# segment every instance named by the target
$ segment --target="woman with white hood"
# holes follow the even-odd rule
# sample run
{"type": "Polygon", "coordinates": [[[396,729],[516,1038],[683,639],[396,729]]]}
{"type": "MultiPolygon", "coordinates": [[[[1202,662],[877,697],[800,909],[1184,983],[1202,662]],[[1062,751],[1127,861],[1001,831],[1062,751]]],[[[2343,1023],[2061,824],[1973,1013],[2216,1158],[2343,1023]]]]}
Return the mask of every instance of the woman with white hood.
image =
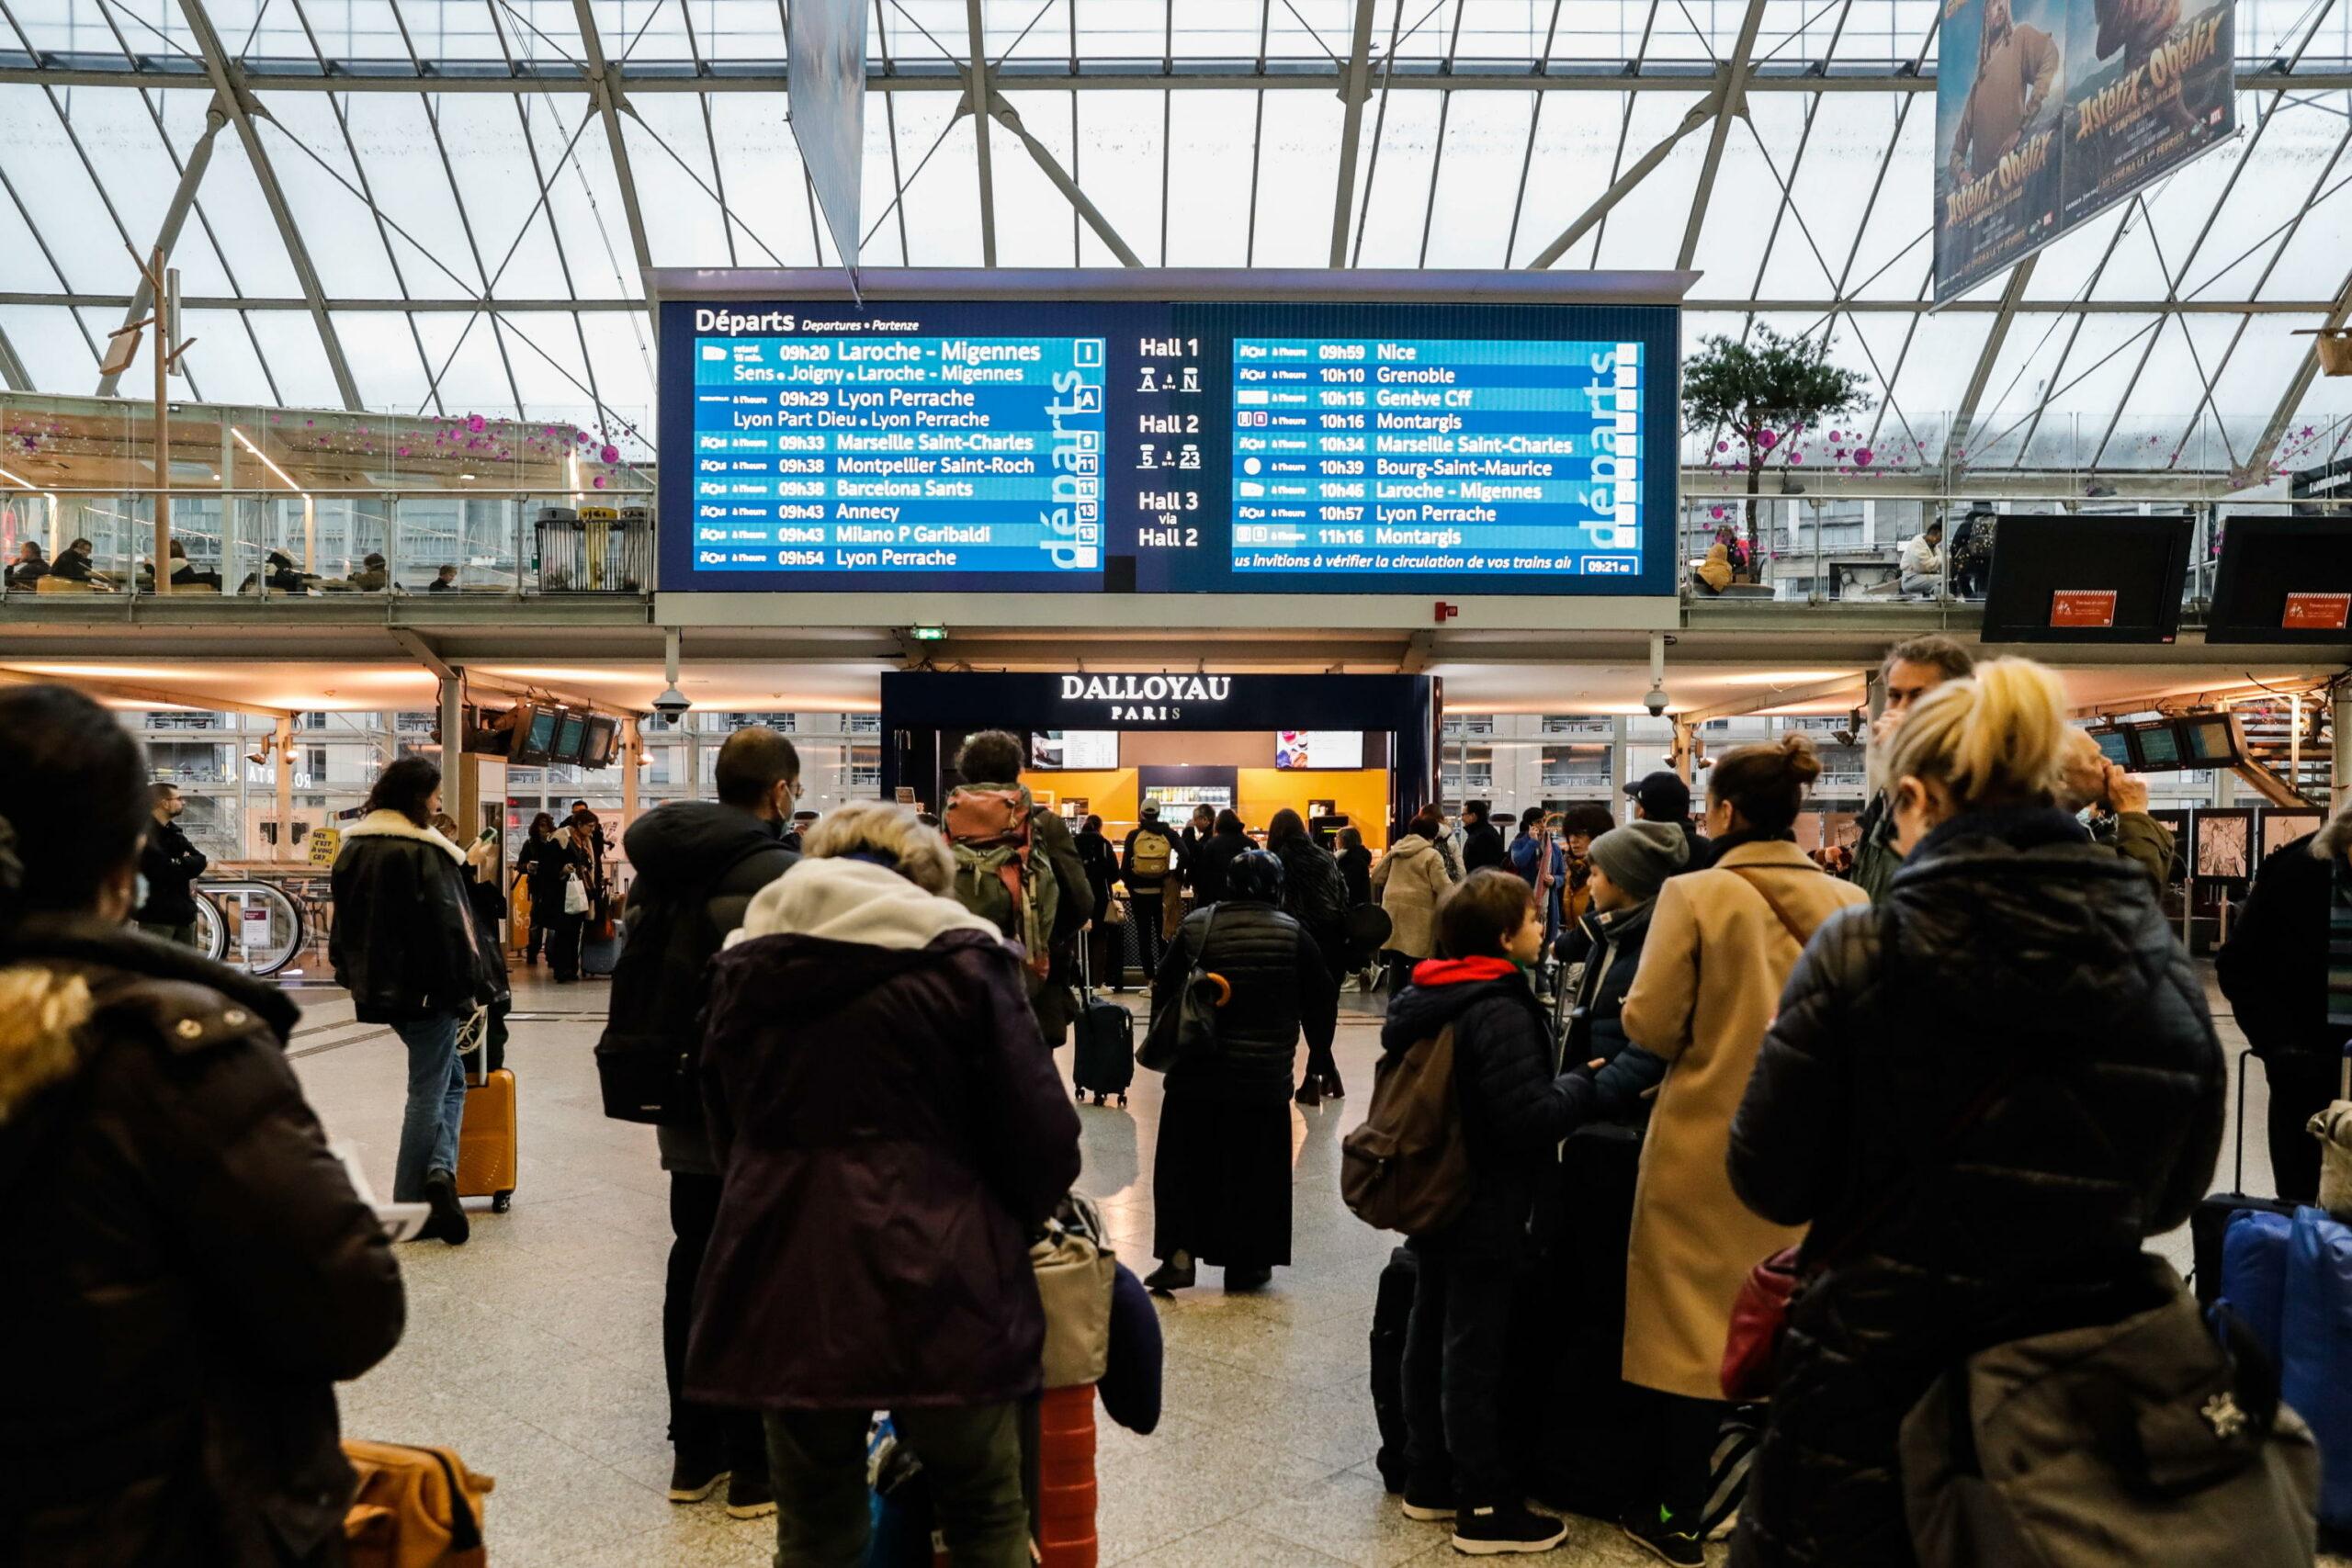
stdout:
{"type": "Polygon", "coordinates": [[[870,1413],[886,1408],[929,1475],[952,1562],[1012,1568],[1030,1562],[1016,1411],[1039,1387],[1044,1324],[1027,1244],[1078,1177],[1078,1122],[1028,1005],[1020,960],[993,926],[946,897],[954,866],[944,840],[903,807],[855,802],[829,811],[807,838],[804,860],[760,892],[708,976],[702,1066],[710,1134],[724,1173],[722,1195],[698,1290],[685,1378],[693,1400],[763,1413],[778,1506],[779,1562],[858,1562],[869,1529],[865,1444],[870,1413]]]}

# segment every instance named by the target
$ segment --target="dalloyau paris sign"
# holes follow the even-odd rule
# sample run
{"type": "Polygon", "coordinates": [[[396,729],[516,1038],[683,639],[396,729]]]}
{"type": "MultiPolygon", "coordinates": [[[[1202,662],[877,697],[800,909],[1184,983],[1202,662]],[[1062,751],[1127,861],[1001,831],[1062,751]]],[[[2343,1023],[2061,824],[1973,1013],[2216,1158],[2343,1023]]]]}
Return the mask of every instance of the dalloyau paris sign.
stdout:
{"type": "Polygon", "coordinates": [[[1113,675],[1070,674],[1060,677],[1060,697],[1064,703],[1105,704],[1109,712],[1099,716],[1112,724],[1171,722],[1184,717],[1181,703],[1222,704],[1231,696],[1233,677],[1199,674],[1113,675]]]}

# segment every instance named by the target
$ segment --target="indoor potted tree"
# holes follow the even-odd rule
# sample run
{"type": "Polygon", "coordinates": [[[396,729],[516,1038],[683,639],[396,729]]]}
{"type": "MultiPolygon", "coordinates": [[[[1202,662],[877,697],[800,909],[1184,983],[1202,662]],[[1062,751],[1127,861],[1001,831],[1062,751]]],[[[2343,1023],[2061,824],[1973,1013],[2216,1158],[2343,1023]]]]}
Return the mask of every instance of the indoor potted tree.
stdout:
{"type": "Polygon", "coordinates": [[[1758,322],[1746,342],[1717,334],[1704,337],[1701,352],[1688,360],[1682,369],[1682,399],[1687,429],[1722,431],[1724,445],[1736,444],[1736,457],[1746,473],[1746,527],[1748,564],[1734,580],[1754,581],[1760,556],[1758,524],[1761,473],[1775,452],[1786,453],[1792,439],[1829,418],[1854,411],[1864,402],[1868,379],[1863,374],[1828,362],[1829,338],[1790,337],[1758,322]]]}

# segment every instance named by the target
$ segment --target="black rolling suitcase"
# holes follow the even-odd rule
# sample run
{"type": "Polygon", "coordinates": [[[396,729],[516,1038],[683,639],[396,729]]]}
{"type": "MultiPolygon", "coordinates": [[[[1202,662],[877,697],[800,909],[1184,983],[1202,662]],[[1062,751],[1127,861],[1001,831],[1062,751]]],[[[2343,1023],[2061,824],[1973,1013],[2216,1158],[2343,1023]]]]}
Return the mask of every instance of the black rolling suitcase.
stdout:
{"type": "Polygon", "coordinates": [[[1091,987],[1090,944],[1080,942],[1081,1005],[1077,1022],[1073,1066],[1074,1087],[1080,1100],[1091,1095],[1097,1105],[1114,1096],[1121,1108],[1127,1104],[1127,1092],[1136,1072],[1134,1016],[1122,1004],[1096,993],[1091,987]]]}
{"type": "Polygon", "coordinates": [[[2194,1259],[2190,1280],[2200,1306],[2210,1307],[2222,1292],[2223,1240],[2233,1215],[2248,1210],[2292,1216],[2298,1205],[2279,1199],[2253,1197],[2244,1191],[2244,1170],[2246,1066],[2251,1052],[2241,1053],[2237,1077],[2235,1149],[2232,1190],[2210,1195],[2199,1201],[2189,1219],[2194,1259]]]}

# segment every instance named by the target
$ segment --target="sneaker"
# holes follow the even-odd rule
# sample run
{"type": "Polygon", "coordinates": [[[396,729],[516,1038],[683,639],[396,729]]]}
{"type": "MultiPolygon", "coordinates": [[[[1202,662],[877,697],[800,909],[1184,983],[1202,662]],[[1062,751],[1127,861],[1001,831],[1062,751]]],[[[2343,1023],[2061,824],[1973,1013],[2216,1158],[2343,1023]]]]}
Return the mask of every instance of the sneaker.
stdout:
{"type": "Polygon", "coordinates": [[[729,1481],[730,1472],[722,1462],[680,1452],[675,1457],[667,1493],[668,1501],[677,1504],[691,1504],[706,1500],[729,1481]]]}
{"type": "Polygon", "coordinates": [[[424,1199],[431,1211],[431,1216],[420,1238],[426,1236],[441,1240],[453,1247],[464,1245],[469,1237],[469,1221],[456,1190],[454,1177],[448,1171],[435,1169],[428,1172],[424,1181],[424,1199]]]}
{"type": "Polygon", "coordinates": [[[1545,1552],[1556,1547],[1566,1538],[1567,1527],[1562,1521],[1534,1513],[1517,1502],[1495,1506],[1480,1507],[1456,1513],[1452,1544],[1456,1551],[1473,1555],[1545,1552]]]}
{"type": "Polygon", "coordinates": [[[1418,1486],[1408,1480],[1404,1489],[1401,1508],[1405,1517],[1420,1522],[1452,1521],[1456,1517],[1457,1506],[1450,1488],[1432,1486],[1418,1486]]]}
{"type": "Polygon", "coordinates": [[[752,1519],[773,1515],[778,1510],[771,1479],[765,1474],[736,1471],[729,1479],[726,1498],[726,1510],[730,1518],[752,1519]]]}
{"type": "Polygon", "coordinates": [[[1143,1281],[1148,1291],[1166,1292],[1193,1286],[1195,1282],[1195,1268],[1189,1255],[1180,1251],[1146,1277],[1143,1281]]]}
{"type": "Polygon", "coordinates": [[[1661,1560],[1682,1568],[1701,1568],[1705,1562],[1702,1541],[1694,1531],[1677,1529],[1672,1515],[1661,1505],[1654,1520],[1645,1516],[1628,1516],[1621,1519],[1621,1529],[1626,1537],[1661,1560]]]}

